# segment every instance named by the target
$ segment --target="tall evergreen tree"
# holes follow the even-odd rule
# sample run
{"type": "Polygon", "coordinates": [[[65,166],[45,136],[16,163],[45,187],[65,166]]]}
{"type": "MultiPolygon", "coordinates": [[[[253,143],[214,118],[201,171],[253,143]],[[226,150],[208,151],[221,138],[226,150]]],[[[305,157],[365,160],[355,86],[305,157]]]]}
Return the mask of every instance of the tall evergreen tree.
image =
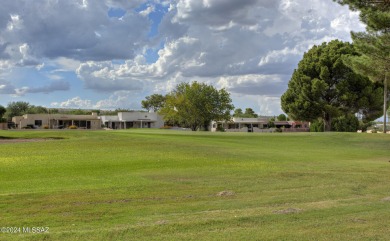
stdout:
{"type": "Polygon", "coordinates": [[[388,88],[389,89],[390,67],[390,34],[380,34],[372,32],[366,32],[355,33],[351,33],[355,48],[363,55],[359,56],[349,56],[344,58],[344,62],[351,67],[357,72],[368,77],[375,82],[383,83],[384,88],[383,95],[383,108],[384,128],[384,132],[386,132],[387,111],[388,108],[389,96],[388,88]]]}
{"type": "Polygon", "coordinates": [[[364,113],[372,113],[367,118],[378,118],[379,116],[372,115],[373,110],[382,106],[382,102],[377,100],[374,96],[383,91],[380,87],[369,81],[367,77],[357,74],[349,67],[344,64],[342,60],[342,56],[349,55],[353,56],[357,54],[355,50],[351,44],[335,40],[328,43],[324,43],[319,46],[315,46],[307,52],[299,63],[290,80],[288,89],[281,98],[283,111],[296,120],[314,121],[320,118],[324,121],[325,127],[325,131],[331,131],[333,119],[344,115],[357,113],[364,109],[364,113]]]}
{"type": "Polygon", "coordinates": [[[351,56],[345,59],[345,63],[353,68],[357,72],[369,77],[373,81],[382,82],[384,87],[383,100],[384,133],[386,133],[386,129],[387,113],[389,97],[388,90],[390,74],[390,0],[335,0],[341,4],[348,4],[352,10],[360,10],[360,18],[367,26],[367,33],[358,33],[352,32],[351,34],[355,47],[362,56],[351,56]]]}

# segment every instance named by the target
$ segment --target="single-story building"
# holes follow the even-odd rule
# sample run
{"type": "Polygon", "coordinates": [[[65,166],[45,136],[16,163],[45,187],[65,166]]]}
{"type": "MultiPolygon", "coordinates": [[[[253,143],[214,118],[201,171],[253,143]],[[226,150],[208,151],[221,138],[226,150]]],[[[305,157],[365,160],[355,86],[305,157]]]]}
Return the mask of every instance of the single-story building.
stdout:
{"type": "MultiPolygon", "coordinates": [[[[228,132],[270,132],[274,130],[269,128],[269,118],[264,117],[254,118],[249,118],[233,117],[231,121],[227,122],[217,122],[213,121],[211,125],[211,131],[216,131],[221,128],[228,132]]],[[[297,132],[301,131],[304,132],[309,131],[309,122],[293,121],[273,121],[275,128],[280,128],[287,132],[297,132]]]]}
{"type": "Polygon", "coordinates": [[[101,122],[96,112],[94,112],[90,115],[79,115],[57,114],[26,114],[22,116],[16,116],[12,118],[12,122],[13,122],[16,129],[30,128],[39,129],[47,128],[50,129],[60,129],[67,128],[70,126],[75,126],[81,129],[101,129],[101,122]]]}
{"type": "Polygon", "coordinates": [[[274,124],[276,128],[280,128],[283,129],[284,132],[307,132],[311,129],[309,129],[310,126],[309,122],[297,121],[275,121],[274,124]]]}
{"type": "Polygon", "coordinates": [[[260,130],[268,128],[268,124],[269,122],[267,118],[249,118],[233,117],[231,121],[227,122],[217,122],[213,121],[211,127],[211,131],[216,131],[220,128],[222,128],[227,132],[263,132],[260,130]]]}
{"type": "Polygon", "coordinates": [[[118,129],[139,128],[160,128],[164,126],[164,121],[162,116],[157,113],[153,112],[146,112],[137,111],[133,112],[120,112],[115,116],[100,116],[101,122],[105,127],[113,129],[118,129]]]}

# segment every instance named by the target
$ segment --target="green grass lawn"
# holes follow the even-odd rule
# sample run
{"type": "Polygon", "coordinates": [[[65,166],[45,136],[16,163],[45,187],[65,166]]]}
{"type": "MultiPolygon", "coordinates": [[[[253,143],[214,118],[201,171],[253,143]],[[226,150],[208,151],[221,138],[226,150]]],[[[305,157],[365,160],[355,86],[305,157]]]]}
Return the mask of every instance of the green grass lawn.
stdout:
{"type": "Polygon", "coordinates": [[[166,130],[138,130],[123,131],[0,131],[0,139],[5,137],[26,138],[47,138],[42,142],[0,143],[0,240],[390,240],[390,135],[377,134],[307,133],[275,133],[271,134],[237,133],[178,132],[166,130]],[[48,233],[39,234],[31,232],[9,233],[2,227],[49,227],[48,233]]]}

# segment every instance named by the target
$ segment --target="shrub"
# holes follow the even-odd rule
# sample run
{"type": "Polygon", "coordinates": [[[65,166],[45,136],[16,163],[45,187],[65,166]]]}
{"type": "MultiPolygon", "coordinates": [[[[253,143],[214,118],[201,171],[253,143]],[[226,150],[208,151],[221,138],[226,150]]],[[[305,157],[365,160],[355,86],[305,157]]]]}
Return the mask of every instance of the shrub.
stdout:
{"type": "Polygon", "coordinates": [[[282,128],[277,128],[276,127],[275,132],[280,133],[284,132],[283,131],[282,128]]]}
{"type": "Polygon", "coordinates": [[[324,132],[324,122],[321,120],[317,120],[313,122],[310,125],[310,132],[324,132]]]}
{"type": "Polygon", "coordinates": [[[43,128],[44,129],[49,129],[49,126],[48,125],[44,125],[43,128]]]}
{"type": "Polygon", "coordinates": [[[275,126],[274,121],[272,121],[272,118],[268,123],[268,128],[274,128],[275,126]]]}
{"type": "Polygon", "coordinates": [[[218,125],[216,129],[216,131],[221,132],[225,132],[225,130],[222,125],[218,125]]]}
{"type": "Polygon", "coordinates": [[[363,131],[364,132],[368,130],[368,128],[374,125],[374,122],[370,122],[366,123],[367,122],[360,121],[359,124],[359,129],[363,131]]]}
{"type": "Polygon", "coordinates": [[[173,127],[171,126],[164,126],[159,129],[171,129],[173,127]]]}
{"type": "Polygon", "coordinates": [[[74,125],[72,125],[67,128],[71,129],[77,129],[78,127],[74,125]]]}
{"type": "Polygon", "coordinates": [[[337,118],[333,120],[332,125],[332,130],[339,132],[355,132],[358,130],[359,126],[359,121],[356,116],[355,116],[351,114],[350,115],[342,116],[337,118]]]}

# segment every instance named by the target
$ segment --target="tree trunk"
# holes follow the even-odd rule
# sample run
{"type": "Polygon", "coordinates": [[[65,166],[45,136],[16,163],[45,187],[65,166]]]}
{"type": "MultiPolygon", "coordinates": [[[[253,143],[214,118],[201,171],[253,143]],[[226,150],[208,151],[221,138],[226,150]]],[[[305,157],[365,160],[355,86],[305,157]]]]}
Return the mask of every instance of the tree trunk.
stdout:
{"type": "Polygon", "coordinates": [[[331,116],[327,113],[325,113],[324,124],[324,131],[326,132],[330,132],[331,130],[331,126],[332,120],[331,116]]]}
{"type": "Polygon", "coordinates": [[[383,129],[383,130],[386,135],[387,129],[386,125],[387,113],[387,106],[388,90],[387,77],[387,73],[385,73],[384,86],[384,112],[383,129]]]}

